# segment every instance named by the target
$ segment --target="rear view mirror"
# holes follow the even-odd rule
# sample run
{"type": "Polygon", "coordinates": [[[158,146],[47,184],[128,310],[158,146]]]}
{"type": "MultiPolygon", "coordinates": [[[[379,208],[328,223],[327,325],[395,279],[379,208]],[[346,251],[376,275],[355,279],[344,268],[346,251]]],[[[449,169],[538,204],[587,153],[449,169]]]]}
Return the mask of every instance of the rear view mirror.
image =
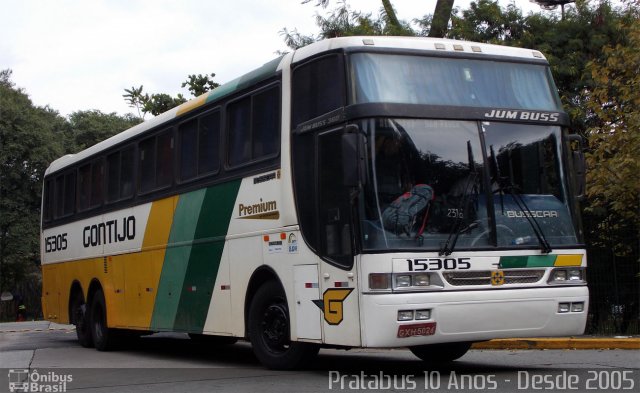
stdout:
{"type": "Polygon", "coordinates": [[[350,125],[345,130],[345,132],[342,136],[343,177],[343,182],[346,187],[358,187],[366,182],[366,141],[365,137],[356,126],[350,125]]]}
{"type": "Polygon", "coordinates": [[[585,147],[585,141],[583,137],[579,135],[574,134],[568,136],[568,139],[570,147],[570,155],[574,172],[574,176],[576,180],[575,185],[575,190],[576,196],[579,200],[583,200],[585,198],[586,184],[586,165],[584,153],[585,147]]]}

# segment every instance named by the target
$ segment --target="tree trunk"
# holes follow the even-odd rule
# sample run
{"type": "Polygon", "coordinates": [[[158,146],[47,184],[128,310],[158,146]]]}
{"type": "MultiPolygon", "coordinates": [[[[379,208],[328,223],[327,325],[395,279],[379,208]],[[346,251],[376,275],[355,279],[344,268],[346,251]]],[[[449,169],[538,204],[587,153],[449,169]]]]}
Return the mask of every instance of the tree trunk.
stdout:
{"type": "Polygon", "coordinates": [[[382,0],[382,4],[389,23],[397,29],[399,30],[401,27],[399,21],[391,3],[390,0],[382,0]]]}
{"type": "Polygon", "coordinates": [[[428,37],[439,37],[443,38],[448,30],[448,25],[453,7],[454,3],[454,0],[438,0],[435,9],[428,37]]]}

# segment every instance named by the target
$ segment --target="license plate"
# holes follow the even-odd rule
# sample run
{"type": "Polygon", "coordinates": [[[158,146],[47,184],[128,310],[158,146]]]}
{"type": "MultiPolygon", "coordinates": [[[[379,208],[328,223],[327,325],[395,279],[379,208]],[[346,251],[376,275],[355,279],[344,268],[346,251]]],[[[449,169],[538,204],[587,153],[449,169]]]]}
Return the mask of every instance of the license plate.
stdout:
{"type": "Polygon", "coordinates": [[[423,336],[434,335],[436,327],[436,322],[429,322],[427,323],[421,323],[417,324],[403,325],[399,326],[397,336],[399,338],[403,338],[415,336],[423,336]]]}

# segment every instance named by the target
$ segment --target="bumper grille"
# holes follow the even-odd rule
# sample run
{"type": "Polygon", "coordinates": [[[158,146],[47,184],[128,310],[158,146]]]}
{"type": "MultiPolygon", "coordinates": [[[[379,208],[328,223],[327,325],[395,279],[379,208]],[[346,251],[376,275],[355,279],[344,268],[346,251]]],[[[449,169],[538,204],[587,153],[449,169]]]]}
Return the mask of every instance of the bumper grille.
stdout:
{"type": "MultiPolygon", "coordinates": [[[[491,285],[491,275],[492,271],[458,271],[454,272],[447,272],[443,273],[444,278],[450,285],[457,286],[468,286],[491,285]]],[[[546,270],[521,269],[517,270],[503,270],[504,276],[504,285],[509,284],[528,284],[535,283],[541,280],[546,270]]]]}

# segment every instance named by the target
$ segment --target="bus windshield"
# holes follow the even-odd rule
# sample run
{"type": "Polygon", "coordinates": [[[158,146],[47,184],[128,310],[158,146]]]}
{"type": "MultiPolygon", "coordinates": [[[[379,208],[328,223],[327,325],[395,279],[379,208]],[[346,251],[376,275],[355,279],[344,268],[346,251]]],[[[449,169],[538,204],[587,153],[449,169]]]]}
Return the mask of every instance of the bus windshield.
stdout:
{"type": "Polygon", "coordinates": [[[455,236],[455,250],[501,247],[517,247],[536,248],[541,246],[541,237],[551,246],[578,244],[570,210],[561,158],[561,128],[556,126],[467,121],[387,118],[361,121],[360,127],[368,136],[368,176],[360,204],[361,231],[364,250],[412,249],[439,250],[455,236]],[[480,132],[484,135],[486,150],[483,155],[480,132]]]}
{"type": "Polygon", "coordinates": [[[561,106],[548,67],[544,65],[467,59],[385,54],[358,53],[351,55],[351,70],[354,83],[351,101],[356,104],[365,103],[391,103],[500,108],[545,110],[550,111],[562,111],[561,106]]]}

